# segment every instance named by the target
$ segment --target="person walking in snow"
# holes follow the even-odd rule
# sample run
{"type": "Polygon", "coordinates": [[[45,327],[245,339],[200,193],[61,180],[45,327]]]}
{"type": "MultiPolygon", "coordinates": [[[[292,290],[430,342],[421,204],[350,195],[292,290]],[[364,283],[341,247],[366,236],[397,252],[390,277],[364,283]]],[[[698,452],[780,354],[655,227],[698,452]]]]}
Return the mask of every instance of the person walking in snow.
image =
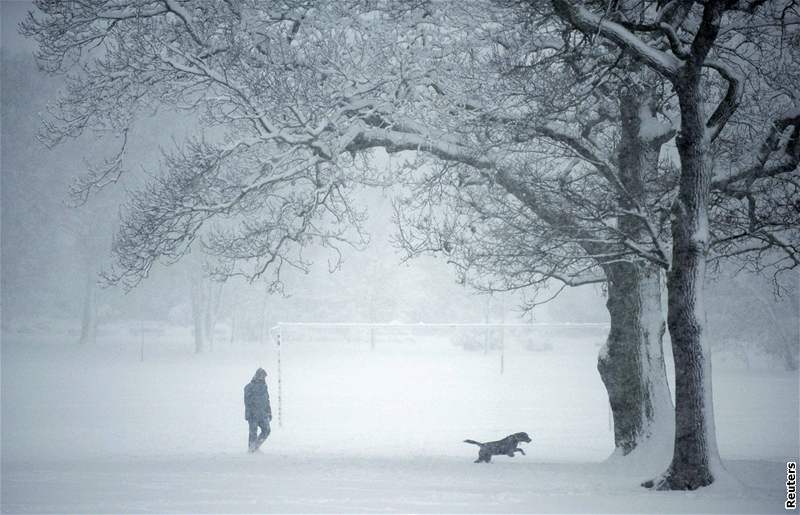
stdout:
{"type": "Polygon", "coordinates": [[[249,452],[256,452],[270,434],[270,422],[272,418],[269,396],[266,380],[267,372],[262,368],[258,368],[250,382],[244,388],[245,417],[249,426],[249,433],[248,446],[249,452]],[[260,427],[261,433],[257,434],[260,427]]]}

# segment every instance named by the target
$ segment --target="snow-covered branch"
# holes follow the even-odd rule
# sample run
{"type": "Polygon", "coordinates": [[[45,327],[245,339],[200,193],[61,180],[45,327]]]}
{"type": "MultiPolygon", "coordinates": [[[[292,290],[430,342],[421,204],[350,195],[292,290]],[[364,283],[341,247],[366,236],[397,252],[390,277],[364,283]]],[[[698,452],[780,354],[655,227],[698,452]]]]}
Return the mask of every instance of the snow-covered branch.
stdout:
{"type": "Polygon", "coordinates": [[[668,78],[675,78],[681,65],[681,61],[675,56],[655,48],[621,25],[612,21],[606,20],[583,7],[569,0],[551,0],[556,13],[590,38],[600,34],[614,43],[663,75],[668,78]]]}

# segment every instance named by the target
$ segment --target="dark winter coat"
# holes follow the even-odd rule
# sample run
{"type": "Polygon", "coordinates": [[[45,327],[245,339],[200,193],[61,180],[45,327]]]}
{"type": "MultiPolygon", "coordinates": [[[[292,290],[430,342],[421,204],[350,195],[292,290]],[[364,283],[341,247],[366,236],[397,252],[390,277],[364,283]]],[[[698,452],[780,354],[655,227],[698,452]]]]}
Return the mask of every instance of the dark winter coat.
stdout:
{"type": "Polygon", "coordinates": [[[268,389],[265,380],[266,372],[262,375],[257,372],[253,378],[244,388],[245,419],[249,421],[269,421],[272,417],[268,389]]]}

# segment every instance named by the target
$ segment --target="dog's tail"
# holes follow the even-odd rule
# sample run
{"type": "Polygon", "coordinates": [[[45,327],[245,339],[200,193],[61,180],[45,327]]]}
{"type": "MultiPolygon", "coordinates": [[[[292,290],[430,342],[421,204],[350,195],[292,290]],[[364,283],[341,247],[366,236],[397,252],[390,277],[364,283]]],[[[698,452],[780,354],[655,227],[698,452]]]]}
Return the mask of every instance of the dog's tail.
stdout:
{"type": "Polygon", "coordinates": [[[465,443],[468,443],[480,446],[482,446],[485,444],[469,439],[464,440],[465,443]]]}

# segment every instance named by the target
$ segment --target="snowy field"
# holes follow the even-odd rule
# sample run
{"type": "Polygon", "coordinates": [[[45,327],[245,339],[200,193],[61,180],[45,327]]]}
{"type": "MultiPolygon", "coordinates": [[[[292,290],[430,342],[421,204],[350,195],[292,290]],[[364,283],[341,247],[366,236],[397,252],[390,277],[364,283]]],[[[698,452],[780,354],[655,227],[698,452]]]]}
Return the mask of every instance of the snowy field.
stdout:
{"type": "Polygon", "coordinates": [[[258,455],[246,454],[246,424],[243,419],[242,388],[258,365],[267,369],[274,412],[278,412],[277,353],[272,345],[218,343],[212,354],[193,356],[187,334],[167,334],[147,343],[142,363],[137,337],[123,331],[101,333],[96,347],[80,348],[51,335],[5,331],[2,342],[2,509],[3,513],[396,512],[604,512],[783,513],[785,460],[798,457],[798,375],[761,369],[748,370],[719,366],[713,375],[719,445],[731,478],[701,492],[651,493],[636,485],[652,472],[603,462],[613,447],[606,396],[595,369],[597,339],[554,341],[551,349],[532,351],[508,348],[501,376],[498,352],[465,351],[444,339],[390,341],[380,337],[372,351],[367,341],[305,343],[286,341],[282,354],[282,421],[258,455]],[[489,440],[524,430],[534,437],[525,456],[497,457],[491,465],[473,464],[478,448],[461,442],[465,438],[489,440]]]}

